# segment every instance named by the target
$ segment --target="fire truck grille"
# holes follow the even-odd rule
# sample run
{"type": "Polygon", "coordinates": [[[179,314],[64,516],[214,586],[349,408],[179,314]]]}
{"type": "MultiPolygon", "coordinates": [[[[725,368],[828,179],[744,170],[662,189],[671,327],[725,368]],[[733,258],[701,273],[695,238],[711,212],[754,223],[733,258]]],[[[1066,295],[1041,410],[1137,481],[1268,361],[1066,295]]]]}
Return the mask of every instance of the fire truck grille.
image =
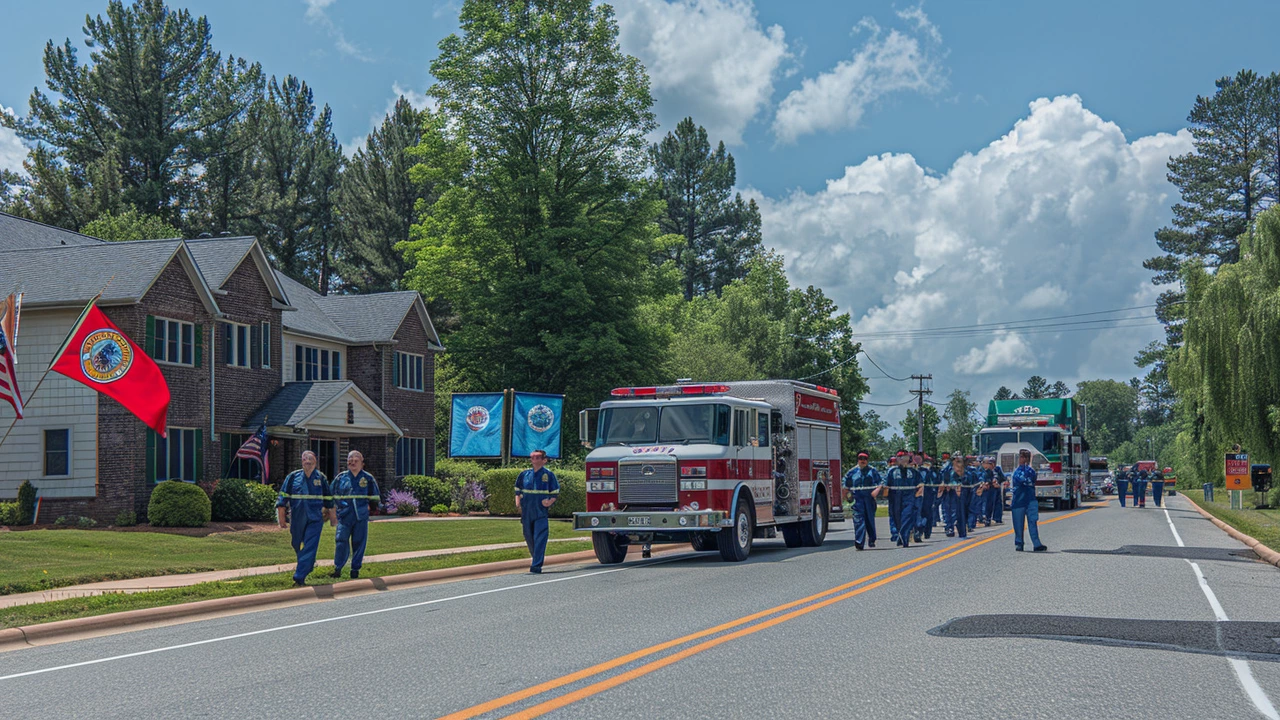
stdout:
{"type": "Polygon", "coordinates": [[[678,502],[678,481],[676,464],[672,462],[654,462],[650,463],[620,463],[618,489],[620,503],[626,505],[649,505],[674,504],[678,502]]]}
{"type": "Polygon", "coordinates": [[[1017,453],[1002,453],[999,457],[999,466],[1002,471],[1007,474],[1012,472],[1017,466],[1017,453]]]}

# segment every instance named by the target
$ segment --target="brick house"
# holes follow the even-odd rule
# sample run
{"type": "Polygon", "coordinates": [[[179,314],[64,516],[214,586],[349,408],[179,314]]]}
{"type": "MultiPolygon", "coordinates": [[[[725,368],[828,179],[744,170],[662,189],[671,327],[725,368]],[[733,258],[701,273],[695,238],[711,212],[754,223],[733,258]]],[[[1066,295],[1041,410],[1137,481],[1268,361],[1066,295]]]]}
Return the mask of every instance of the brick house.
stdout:
{"type": "MultiPolygon", "coordinates": [[[[434,356],[443,349],[420,296],[415,291],[324,297],[277,272],[254,237],[236,237],[111,243],[0,213],[0,293],[25,292],[17,349],[19,383],[28,398],[26,414],[0,449],[0,499],[12,499],[23,480],[31,480],[44,499],[42,513],[49,517],[74,513],[110,522],[123,509],[144,515],[153,484],[170,477],[195,482],[223,477],[259,477],[257,464],[232,457],[247,435],[265,423],[272,441],[270,482],[278,482],[298,464],[302,449],[315,450],[327,475],[341,470],[347,450],[362,450],[369,470],[387,487],[407,474],[431,473],[434,468],[434,356]],[[34,394],[35,385],[83,307],[104,285],[108,287],[98,306],[158,363],[171,391],[168,439],[150,430],[115,401],[52,372],[34,394]]],[[[6,428],[14,416],[6,404],[0,411],[0,423],[6,428]]]]}

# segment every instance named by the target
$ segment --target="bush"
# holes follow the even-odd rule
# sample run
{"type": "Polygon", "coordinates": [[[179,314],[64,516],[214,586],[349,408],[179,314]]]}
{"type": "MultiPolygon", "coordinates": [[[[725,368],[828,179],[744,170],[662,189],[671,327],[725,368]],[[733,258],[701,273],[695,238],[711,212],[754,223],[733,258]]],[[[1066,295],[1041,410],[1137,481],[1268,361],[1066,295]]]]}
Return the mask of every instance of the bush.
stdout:
{"type": "Polygon", "coordinates": [[[442,515],[449,513],[449,506],[442,503],[431,506],[430,510],[431,514],[442,515]]]}
{"type": "Polygon", "coordinates": [[[482,482],[487,470],[483,465],[477,462],[446,459],[437,460],[434,478],[446,483],[450,489],[459,486],[459,480],[463,484],[469,481],[482,482]]]}
{"type": "Polygon", "coordinates": [[[94,527],[98,524],[95,519],[82,516],[77,519],[76,523],[77,527],[84,529],[94,527]]]}
{"type": "Polygon", "coordinates": [[[447,507],[451,500],[451,488],[447,482],[435,477],[415,475],[405,477],[403,481],[403,488],[412,493],[418,501],[420,507],[433,507],[439,504],[443,504],[447,507]]]}
{"type": "MultiPolygon", "coordinates": [[[[1277,485],[1270,490],[1268,504],[1270,508],[1280,508],[1280,485],[1277,485]]],[[[0,524],[4,524],[1,521],[0,524]]]]}
{"type": "Polygon", "coordinates": [[[56,526],[64,526],[69,524],[69,519],[65,516],[60,516],[52,523],[56,526]]]}
{"type": "Polygon", "coordinates": [[[211,502],[209,497],[199,486],[177,480],[167,480],[157,484],[152,492],[148,507],[148,519],[152,525],[160,527],[202,527],[211,520],[211,502]]]}
{"type": "MultiPolygon", "coordinates": [[[[517,515],[514,499],[514,485],[518,476],[525,468],[500,468],[486,472],[484,482],[485,489],[488,495],[488,508],[491,514],[511,516],[517,515]]],[[[550,510],[550,517],[569,518],[575,512],[585,511],[585,472],[572,470],[553,470],[560,484],[560,494],[557,502],[550,510]]]]}
{"type": "Polygon", "coordinates": [[[384,504],[384,506],[389,514],[397,514],[403,516],[411,516],[417,514],[420,506],[418,501],[411,493],[401,490],[392,490],[387,495],[384,504]]]}
{"type": "Polygon", "coordinates": [[[131,510],[120,512],[115,519],[115,526],[120,527],[131,527],[137,525],[137,519],[136,512],[131,510]]]}
{"type": "Polygon", "coordinates": [[[15,526],[19,524],[20,517],[19,506],[18,502],[0,502],[0,526],[15,526]]]}
{"type": "Polygon", "coordinates": [[[488,511],[493,515],[514,516],[518,514],[515,506],[513,489],[517,477],[524,468],[496,468],[488,471],[485,475],[483,481],[488,499],[488,511]]]}
{"type": "Polygon", "coordinates": [[[235,478],[219,480],[211,496],[211,512],[213,520],[226,522],[267,521],[272,519],[275,498],[276,494],[270,487],[253,480],[235,478]]]}
{"type": "Polygon", "coordinates": [[[30,525],[33,521],[34,507],[36,503],[36,490],[29,480],[24,480],[18,489],[17,498],[19,516],[17,525],[30,525]]]}

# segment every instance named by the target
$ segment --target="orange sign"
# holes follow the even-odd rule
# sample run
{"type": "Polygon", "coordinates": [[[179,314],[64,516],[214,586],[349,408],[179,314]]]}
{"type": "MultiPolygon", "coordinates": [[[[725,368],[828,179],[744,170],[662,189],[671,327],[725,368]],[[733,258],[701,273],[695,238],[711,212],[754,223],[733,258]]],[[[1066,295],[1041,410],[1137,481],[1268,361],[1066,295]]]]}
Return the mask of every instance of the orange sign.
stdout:
{"type": "Polygon", "coordinates": [[[1224,473],[1225,477],[1225,490],[1247,490],[1252,488],[1249,459],[1247,453],[1234,454],[1228,453],[1225,457],[1224,473]]]}

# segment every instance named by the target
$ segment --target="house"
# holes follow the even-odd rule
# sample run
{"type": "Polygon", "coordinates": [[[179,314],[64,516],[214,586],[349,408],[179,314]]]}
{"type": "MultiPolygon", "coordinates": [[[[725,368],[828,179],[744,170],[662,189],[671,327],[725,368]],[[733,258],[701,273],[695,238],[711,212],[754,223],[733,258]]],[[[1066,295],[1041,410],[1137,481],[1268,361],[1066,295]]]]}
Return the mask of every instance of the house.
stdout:
{"type": "MultiPolygon", "coordinates": [[[[234,458],[235,449],[261,425],[266,424],[271,441],[269,481],[278,482],[298,464],[303,449],[315,450],[322,470],[331,477],[344,468],[346,452],[360,449],[372,474],[389,487],[408,474],[430,474],[434,468],[434,357],[443,349],[421,298],[415,291],[324,297],[278,272],[254,237],[108,242],[0,213],[0,293],[25,292],[17,349],[19,382],[28,400],[25,415],[0,450],[0,498],[12,499],[23,480],[31,480],[39,491],[46,516],[77,514],[111,522],[120,511],[131,510],[143,516],[154,484],[167,478],[196,482],[223,477],[259,477],[257,463],[234,458]],[[105,287],[98,307],[157,362],[172,392],[167,439],[150,430],[114,400],[53,372],[39,379],[86,303],[105,287]]],[[[0,423],[6,428],[14,416],[6,404],[0,411],[0,423]]]]}

